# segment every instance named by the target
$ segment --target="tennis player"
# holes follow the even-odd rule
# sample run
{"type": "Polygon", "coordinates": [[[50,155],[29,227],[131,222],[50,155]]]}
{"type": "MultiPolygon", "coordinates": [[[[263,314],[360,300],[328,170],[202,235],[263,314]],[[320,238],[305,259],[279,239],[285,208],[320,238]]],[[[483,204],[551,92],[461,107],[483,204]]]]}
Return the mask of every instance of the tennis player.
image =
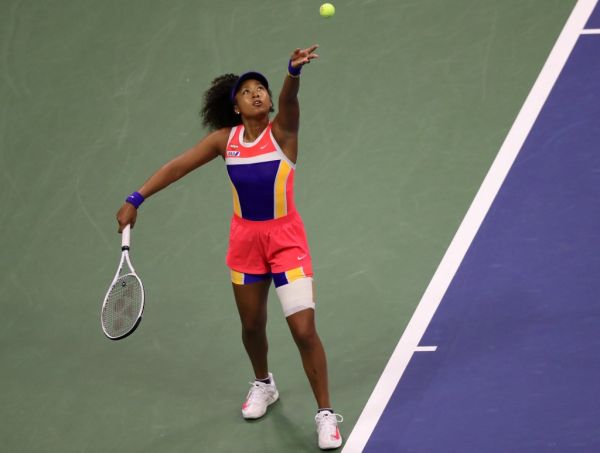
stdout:
{"type": "Polygon", "coordinates": [[[257,72],[248,72],[238,76],[229,73],[216,78],[205,94],[202,112],[203,124],[212,131],[194,146],[160,168],[135,192],[128,196],[117,214],[120,232],[127,224],[135,225],[138,208],[143,201],[195,169],[220,156],[224,159],[231,182],[233,197],[233,212],[226,262],[230,269],[234,295],[242,324],[242,339],[254,371],[255,379],[242,406],[242,416],[248,420],[262,417],[279,396],[274,378],[268,367],[266,327],[268,289],[273,281],[295,343],[298,347],[304,368],[319,408],[315,417],[319,447],[323,449],[337,448],[343,443],[337,424],[344,419],[333,411],[329,396],[326,356],[315,326],[312,261],[303,223],[294,203],[294,178],[298,149],[299,111],[298,95],[302,67],[318,57],[315,52],[318,45],[303,49],[296,49],[289,60],[288,69],[279,97],[277,114],[270,120],[274,107],[268,81],[265,76],[257,72]]]}

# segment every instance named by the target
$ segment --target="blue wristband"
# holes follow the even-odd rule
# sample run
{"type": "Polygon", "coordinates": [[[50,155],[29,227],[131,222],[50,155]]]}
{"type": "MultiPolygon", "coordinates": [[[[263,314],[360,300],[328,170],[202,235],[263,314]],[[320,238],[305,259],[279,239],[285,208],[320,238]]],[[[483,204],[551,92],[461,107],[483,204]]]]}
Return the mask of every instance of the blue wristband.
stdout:
{"type": "Polygon", "coordinates": [[[144,202],[145,198],[138,192],[134,192],[128,196],[124,201],[134,206],[136,209],[144,202]]]}
{"type": "Polygon", "coordinates": [[[288,65],[288,73],[291,77],[296,78],[300,76],[302,66],[298,66],[297,68],[293,68],[291,58],[288,65]]]}

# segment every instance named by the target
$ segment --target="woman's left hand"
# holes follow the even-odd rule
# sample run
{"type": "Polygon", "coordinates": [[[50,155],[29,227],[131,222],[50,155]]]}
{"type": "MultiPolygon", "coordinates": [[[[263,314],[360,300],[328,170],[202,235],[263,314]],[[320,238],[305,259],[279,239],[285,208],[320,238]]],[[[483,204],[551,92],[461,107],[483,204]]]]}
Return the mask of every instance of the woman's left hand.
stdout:
{"type": "Polygon", "coordinates": [[[320,46],[314,45],[308,48],[304,49],[297,48],[292,54],[290,58],[292,68],[297,68],[304,65],[310,63],[311,59],[319,58],[318,54],[313,53],[320,46]]]}

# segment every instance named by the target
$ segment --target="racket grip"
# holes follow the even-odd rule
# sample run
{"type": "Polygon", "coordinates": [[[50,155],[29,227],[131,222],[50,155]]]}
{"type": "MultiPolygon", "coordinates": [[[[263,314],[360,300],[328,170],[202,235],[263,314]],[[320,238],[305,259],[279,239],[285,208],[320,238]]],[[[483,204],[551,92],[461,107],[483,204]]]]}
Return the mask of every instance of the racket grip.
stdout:
{"type": "Polygon", "coordinates": [[[125,248],[129,248],[130,242],[130,226],[129,224],[124,227],[124,228],[122,232],[122,250],[125,248]]]}

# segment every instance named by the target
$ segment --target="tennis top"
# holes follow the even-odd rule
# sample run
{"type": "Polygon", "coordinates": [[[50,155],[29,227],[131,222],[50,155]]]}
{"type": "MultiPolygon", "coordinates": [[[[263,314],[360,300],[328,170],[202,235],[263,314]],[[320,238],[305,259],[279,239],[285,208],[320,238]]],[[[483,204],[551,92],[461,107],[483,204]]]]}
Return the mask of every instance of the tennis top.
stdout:
{"type": "Polygon", "coordinates": [[[293,189],[295,166],[285,155],[272,134],[272,123],[271,122],[253,143],[247,143],[243,142],[244,128],[243,124],[232,128],[228,139],[225,156],[226,167],[232,184],[234,214],[240,218],[256,221],[270,220],[280,218],[295,212],[293,189]]]}

